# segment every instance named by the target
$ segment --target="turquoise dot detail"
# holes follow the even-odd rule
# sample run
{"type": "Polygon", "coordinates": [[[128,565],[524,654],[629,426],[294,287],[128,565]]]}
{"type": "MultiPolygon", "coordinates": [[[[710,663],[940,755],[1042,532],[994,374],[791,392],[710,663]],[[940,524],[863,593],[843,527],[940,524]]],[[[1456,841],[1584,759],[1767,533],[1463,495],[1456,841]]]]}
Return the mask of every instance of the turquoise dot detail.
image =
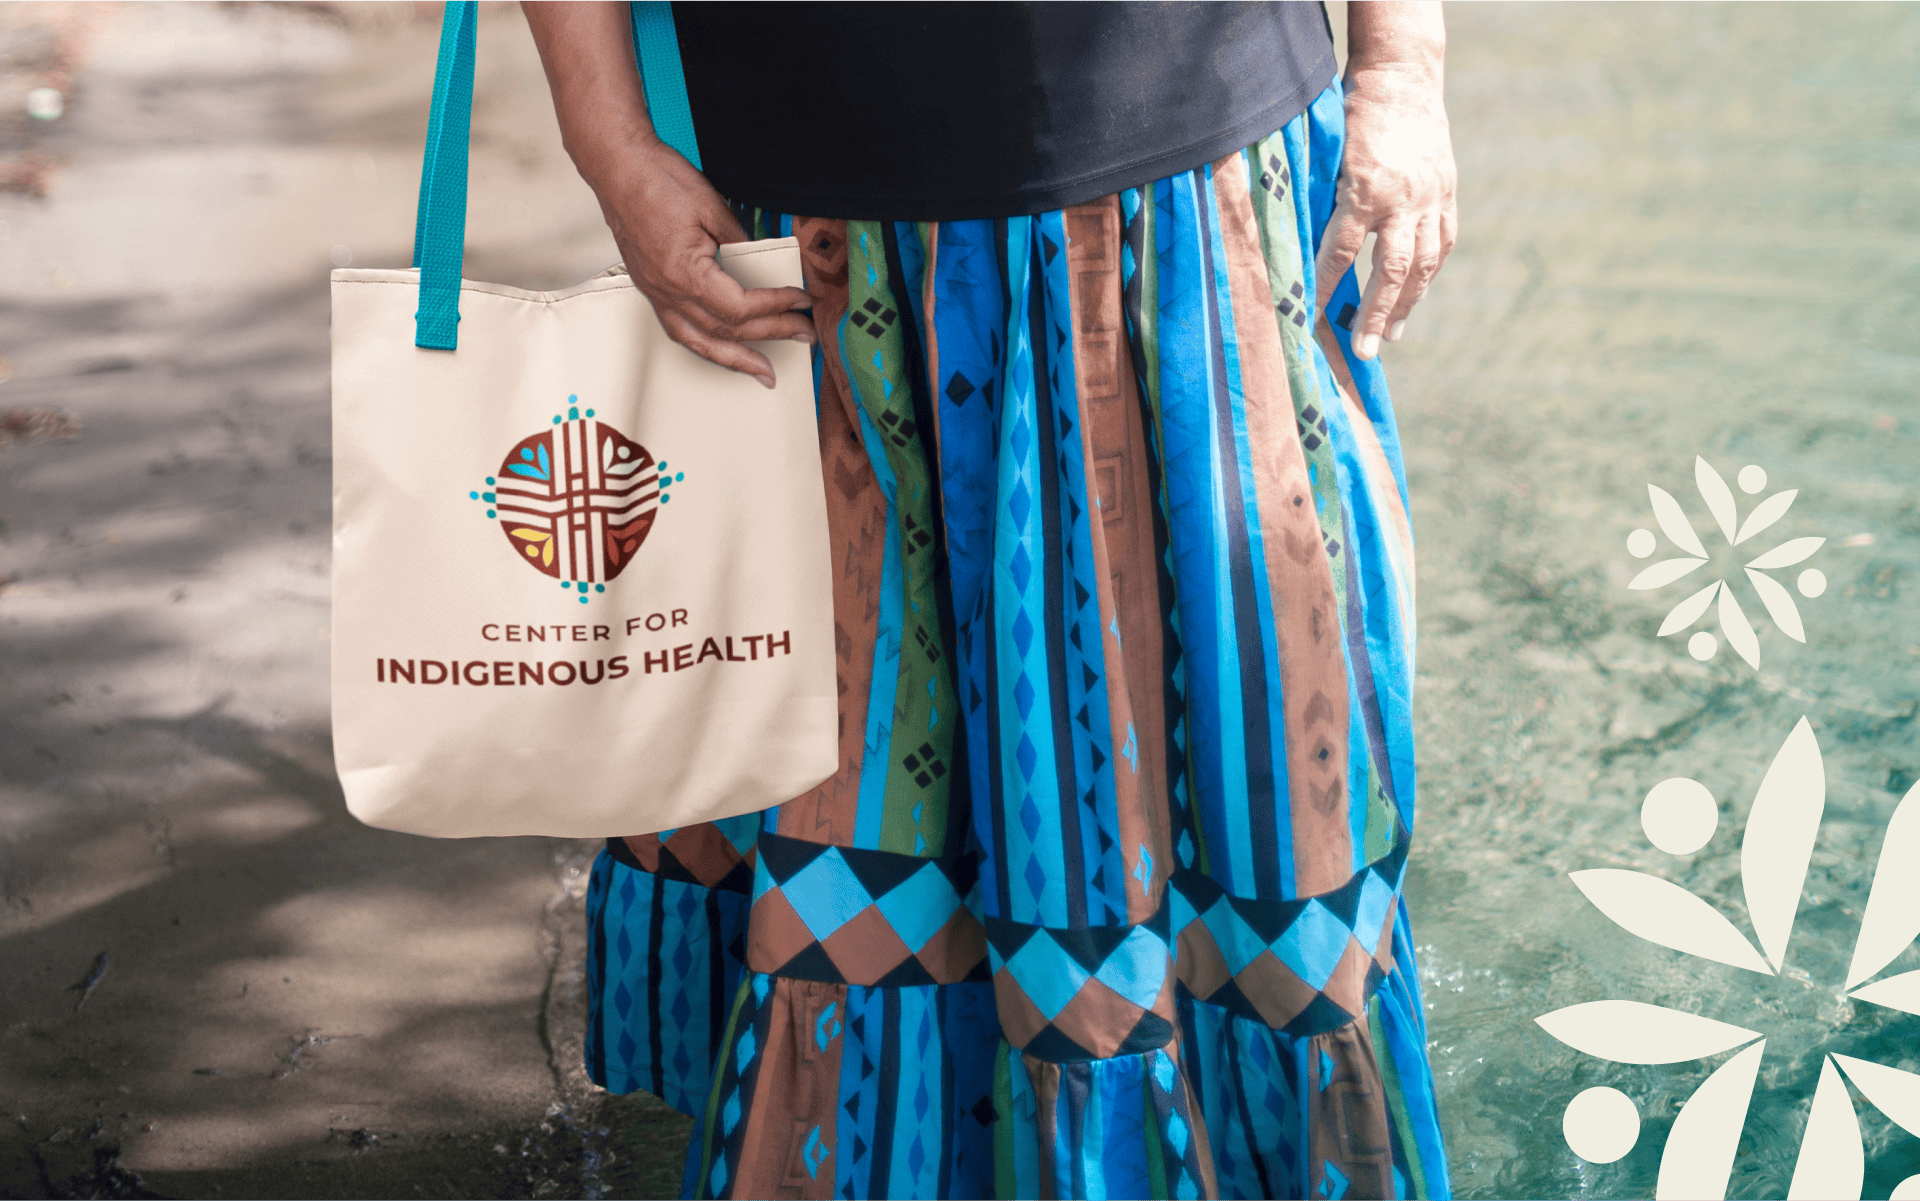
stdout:
{"type": "Polygon", "coordinates": [[[670,501],[670,494],[665,493],[663,492],[660,497],[660,503],[664,504],[670,501]]]}
{"type": "Polygon", "coordinates": [[[497,515],[495,510],[489,509],[487,512],[487,518],[493,518],[497,515]]]}
{"type": "Polygon", "coordinates": [[[570,394],[568,398],[568,403],[571,404],[577,403],[578,398],[576,394],[570,394]]]}
{"type": "Polygon", "coordinates": [[[553,424],[557,425],[561,423],[563,419],[561,416],[557,415],[552,418],[553,424]]]}
{"type": "Polygon", "coordinates": [[[674,478],[676,482],[684,481],[684,472],[681,473],[676,473],[674,478]]]}
{"type": "Polygon", "coordinates": [[[479,499],[479,493],[476,491],[470,491],[470,499],[479,499]]]}
{"type": "Polygon", "coordinates": [[[666,461],[663,460],[658,463],[658,469],[663,471],[666,469],[667,465],[666,461]]]}
{"type": "Polygon", "coordinates": [[[561,581],[560,584],[563,590],[567,590],[572,587],[571,583],[567,581],[561,581]]]}
{"type": "Polygon", "coordinates": [[[594,584],[594,591],[598,593],[605,593],[605,586],[602,584],[594,584]]]}
{"type": "Polygon", "coordinates": [[[589,598],[584,595],[579,597],[579,603],[584,604],[588,603],[589,598]]]}
{"type": "Polygon", "coordinates": [[[591,409],[586,409],[586,417],[591,418],[595,417],[595,410],[591,409]]]}
{"type": "Polygon", "coordinates": [[[496,481],[494,477],[486,477],[485,484],[490,487],[495,485],[496,481]]]}

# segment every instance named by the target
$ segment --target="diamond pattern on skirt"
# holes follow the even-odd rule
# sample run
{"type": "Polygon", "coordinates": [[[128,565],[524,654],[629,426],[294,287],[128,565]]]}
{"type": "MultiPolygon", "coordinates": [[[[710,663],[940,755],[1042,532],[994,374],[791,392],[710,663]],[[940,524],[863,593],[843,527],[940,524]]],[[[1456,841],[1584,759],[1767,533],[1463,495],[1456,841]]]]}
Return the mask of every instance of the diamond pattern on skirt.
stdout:
{"type": "Polygon", "coordinates": [[[1066,929],[988,918],[987,934],[1003,1030],[1009,1043],[1040,1060],[1067,1062],[1141,1053],[1166,1046],[1174,1036],[1173,949],[1167,934],[1170,909],[1163,903],[1161,910],[1146,923],[1066,929]]]}
{"type": "Polygon", "coordinates": [[[640,836],[608,839],[609,850],[615,859],[637,869],[654,873],[666,879],[739,893],[749,892],[752,876],[753,837],[758,825],[758,814],[754,814],[640,836]]]}
{"type": "Polygon", "coordinates": [[[938,860],[881,851],[825,845],[765,832],[760,835],[747,959],[754,971],[787,977],[870,986],[937,984],[986,979],[986,942],[983,930],[962,900],[975,886],[977,869],[971,862],[938,860]]]}
{"type": "Polygon", "coordinates": [[[1261,902],[1226,894],[1212,878],[1186,869],[1175,873],[1170,891],[1179,978],[1195,997],[1257,1020],[1296,1038],[1336,1029],[1364,1015],[1367,1002],[1392,965],[1391,920],[1405,866],[1407,844],[1404,840],[1386,856],[1328,894],[1283,902],[1261,902]]]}

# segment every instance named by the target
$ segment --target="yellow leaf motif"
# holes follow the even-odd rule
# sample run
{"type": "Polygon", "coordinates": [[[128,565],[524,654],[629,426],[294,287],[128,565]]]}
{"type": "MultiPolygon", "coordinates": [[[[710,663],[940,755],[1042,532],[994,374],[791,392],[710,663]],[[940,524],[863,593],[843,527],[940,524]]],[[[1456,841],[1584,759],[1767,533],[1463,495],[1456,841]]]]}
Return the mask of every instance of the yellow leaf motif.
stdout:
{"type": "Polygon", "coordinates": [[[554,542],[551,534],[535,530],[522,528],[511,531],[511,536],[525,540],[532,544],[527,548],[529,557],[536,557],[535,546],[539,548],[538,556],[544,566],[552,566],[554,558],[554,542]]]}

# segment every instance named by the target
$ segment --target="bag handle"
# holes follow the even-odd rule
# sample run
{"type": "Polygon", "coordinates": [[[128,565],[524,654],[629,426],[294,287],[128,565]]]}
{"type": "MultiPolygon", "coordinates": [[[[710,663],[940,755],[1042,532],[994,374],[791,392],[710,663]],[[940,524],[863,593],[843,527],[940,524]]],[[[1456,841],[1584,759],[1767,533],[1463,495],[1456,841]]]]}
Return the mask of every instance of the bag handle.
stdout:
{"type": "MultiPolygon", "coordinates": [[[[416,313],[416,346],[429,349],[456,350],[464,241],[477,8],[477,0],[449,0],[445,5],[416,218],[413,265],[420,270],[419,307],[416,313]]],[[[638,0],[630,5],[634,45],[650,117],[658,136],[699,170],[701,165],[669,0],[638,0]]]]}
{"type": "Polygon", "coordinates": [[[696,170],[704,170],[694,130],[671,4],[668,0],[638,0],[630,4],[636,60],[640,70],[649,114],[657,136],[690,162],[696,170]]]}

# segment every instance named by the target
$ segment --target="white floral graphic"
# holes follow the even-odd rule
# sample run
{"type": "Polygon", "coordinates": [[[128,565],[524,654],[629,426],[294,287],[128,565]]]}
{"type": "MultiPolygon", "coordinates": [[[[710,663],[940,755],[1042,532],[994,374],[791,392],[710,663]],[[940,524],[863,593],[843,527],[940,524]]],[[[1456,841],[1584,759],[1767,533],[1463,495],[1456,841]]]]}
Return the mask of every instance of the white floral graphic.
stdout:
{"type": "MultiPolygon", "coordinates": [[[[1610,920],[1641,939],[1705,959],[1771,976],[1781,972],[1825,803],[1825,774],[1821,752],[1809,721],[1803,716],[1781,746],[1754,796],[1740,852],[1741,879],[1755,937],[1752,941],[1720,911],[1685,888],[1646,873],[1619,868],[1570,872],[1572,883],[1610,920]]],[[[1668,1064],[1700,1059],[1745,1046],[1704,1080],[1678,1113],[1662,1151],[1655,1198],[1722,1198],[1725,1194],[1766,1044],[1762,1033],[1684,1011],[1630,1000],[1610,999],[1568,1006],[1535,1019],[1550,1035],[1578,1051],[1623,1064],[1668,1064]]],[[[1920,1137],[1920,1074],[1831,1052],[1825,1057],[1788,1194],[1789,1198],[1859,1198],[1864,1176],[1863,1139],[1844,1078],[1891,1121],[1920,1137]]],[[[1888,822],[1843,990],[1851,998],[1920,1016],[1920,970],[1875,980],[1920,934],[1920,783],[1907,792],[1888,822]]],[[[1705,845],[1718,818],[1711,792],[1691,779],[1667,779],[1650,790],[1642,807],[1642,825],[1656,847],[1687,855],[1705,845]]],[[[1632,1100],[1613,1088],[1586,1089],[1568,1106],[1563,1126],[1574,1152],[1593,1162],[1611,1162],[1628,1153],[1638,1135],[1639,1117],[1632,1100]]],[[[1920,1197],[1920,1175],[1897,1187],[1893,1197],[1920,1197]]]]}
{"type": "MultiPolygon", "coordinates": [[[[1718,622],[1727,643],[1752,667],[1758,669],[1761,654],[1757,636],[1729,581],[1719,578],[1674,605],[1657,632],[1663,637],[1689,629],[1717,603],[1718,622]]],[[[1738,546],[1774,525],[1788,512],[1799,490],[1779,491],[1759,502],[1742,521],[1735,498],[1721,474],[1702,457],[1696,456],[1695,481],[1701,496],[1729,546],[1738,546]]],[[[1628,582],[1631,590],[1653,590],[1679,581],[1710,560],[1709,553],[1673,495],[1650,483],[1647,489],[1657,524],[1682,555],[1652,563],[1628,582]]],[[[1786,636],[1804,644],[1806,638],[1798,608],[1787,589],[1766,572],[1800,564],[1827,541],[1822,537],[1801,537],[1783,542],[1745,564],[1744,573],[1776,627],[1786,636]]],[[[1714,657],[1720,642],[1709,630],[1694,632],[1687,644],[1690,655],[1703,661],[1714,657]]],[[[1810,568],[1800,572],[1795,585],[1807,599],[1822,595],[1828,583],[1823,572],[1810,568]]],[[[1768,486],[1765,470],[1749,463],[1735,477],[1744,493],[1757,494],[1768,486]]],[[[1628,549],[1637,559],[1650,557],[1659,545],[1651,530],[1635,529],[1628,538],[1628,549]]]]}

